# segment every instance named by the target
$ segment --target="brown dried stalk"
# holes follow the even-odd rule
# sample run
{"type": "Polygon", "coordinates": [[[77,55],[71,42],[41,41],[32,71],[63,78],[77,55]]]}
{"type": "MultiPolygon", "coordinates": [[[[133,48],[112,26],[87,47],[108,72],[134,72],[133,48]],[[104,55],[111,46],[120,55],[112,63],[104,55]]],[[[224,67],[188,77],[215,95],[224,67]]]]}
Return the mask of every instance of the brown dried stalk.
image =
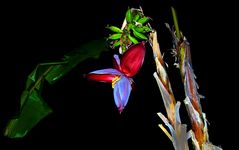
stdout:
{"type": "Polygon", "coordinates": [[[174,148],[177,150],[187,150],[189,149],[187,140],[191,137],[191,132],[187,133],[187,125],[185,124],[181,124],[180,114],[179,113],[180,104],[181,104],[179,101],[176,103],[168,76],[165,68],[165,64],[162,58],[158,41],[157,40],[157,32],[155,31],[150,34],[150,39],[149,39],[153,52],[156,65],[157,74],[155,71],[154,76],[155,78],[159,87],[161,94],[163,98],[164,105],[167,113],[168,119],[161,113],[158,113],[159,116],[168,127],[171,133],[171,136],[169,133],[163,126],[161,123],[159,126],[165,133],[173,143],[174,148]]]}
{"type": "Polygon", "coordinates": [[[168,24],[166,24],[170,31],[173,37],[174,45],[175,48],[174,51],[175,56],[178,61],[177,67],[178,66],[179,67],[182,80],[183,84],[184,82],[184,87],[186,99],[184,100],[191,123],[193,132],[192,138],[195,149],[200,150],[209,150],[213,149],[218,150],[222,149],[213,145],[209,142],[209,139],[207,125],[206,114],[202,112],[202,110],[200,102],[200,97],[203,97],[197,92],[198,86],[196,82],[196,77],[193,71],[191,59],[190,48],[189,42],[186,39],[180,31],[180,36],[177,36],[177,31],[175,32],[172,28],[171,30],[168,24]]]}

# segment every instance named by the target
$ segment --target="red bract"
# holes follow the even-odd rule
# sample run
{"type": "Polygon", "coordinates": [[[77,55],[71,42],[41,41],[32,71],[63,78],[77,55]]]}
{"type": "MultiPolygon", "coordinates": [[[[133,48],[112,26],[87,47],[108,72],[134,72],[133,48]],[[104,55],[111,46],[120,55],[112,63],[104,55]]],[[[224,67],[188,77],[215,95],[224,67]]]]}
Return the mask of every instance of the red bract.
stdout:
{"type": "Polygon", "coordinates": [[[114,62],[114,68],[111,68],[94,71],[86,75],[87,78],[92,80],[104,82],[108,82],[112,83],[112,87],[114,88],[114,98],[116,106],[117,106],[120,113],[122,112],[128,101],[129,97],[132,87],[131,85],[132,81],[131,77],[132,77],[138,72],[142,65],[144,60],[145,54],[145,44],[146,43],[142,42],[141,43],[131,46],[122,56],[121,61],[118,56],[119,55],[114,55],[114,59],[113,64],[114,62]]]}
{"type": "Polygon", "coordinates": [[[138,72],[142,65],[144,60],[145,55],[145,51],[144,42],[141,43],[136,45],[131,46],[123,55],[123,56],[121,60],[121,70],[126,76],[131,77],[135,75],[138,72]]]}

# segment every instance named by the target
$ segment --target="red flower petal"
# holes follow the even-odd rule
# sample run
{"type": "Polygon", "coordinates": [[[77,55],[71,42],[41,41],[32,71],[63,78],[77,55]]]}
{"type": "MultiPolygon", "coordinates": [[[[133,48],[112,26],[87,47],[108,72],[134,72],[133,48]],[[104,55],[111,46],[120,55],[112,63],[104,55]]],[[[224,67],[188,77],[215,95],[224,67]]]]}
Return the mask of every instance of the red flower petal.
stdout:
{"type": "Polygon", "coordinates": [[[142,42],[138,44],[132,45],[123,55],[121,61],[121,70],[126,76],[131,77],[135,75],[138,72],[142,65],[144,60],[145,54],[145,44],[146,43],[142,42]]]}
{"type": "Polygon", "coordinates": [[[114,79],[116,75],[110,74],[86,74],[85,77],[91,80],[103,82],[111,83],[113,79],[114,79]]]}

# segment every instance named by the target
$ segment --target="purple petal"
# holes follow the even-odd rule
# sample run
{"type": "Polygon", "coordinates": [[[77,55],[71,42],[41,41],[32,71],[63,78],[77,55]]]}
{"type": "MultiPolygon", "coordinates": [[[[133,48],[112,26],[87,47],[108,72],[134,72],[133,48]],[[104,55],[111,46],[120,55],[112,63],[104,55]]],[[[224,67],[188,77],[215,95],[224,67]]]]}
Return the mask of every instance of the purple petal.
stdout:
{"type": "Polygon", "coordinates": [[[122,75],[122,73],[117,70],[112,68],[107,68],[109,69],[103,69],[94,71],[89,73],[90,74],[107,74],[118,75],[122,75]]]}
{"type": "Polygon", "coordinates": [[[114,55],[113,64],[115,69],[116,69],[120,71],[121,71],[120,60],[118,55],[114,55]]]}
{"type": "Polygon", "coordinates": [[[130,80],[126,77],[125,76],[121,76],[121,79],[115,84],[114,89],[114,100],[117,107],[120,113],[121,113],[126,105],[127,105],[128,101],[131,91],[132,87],[131,86],[130,80]]]}

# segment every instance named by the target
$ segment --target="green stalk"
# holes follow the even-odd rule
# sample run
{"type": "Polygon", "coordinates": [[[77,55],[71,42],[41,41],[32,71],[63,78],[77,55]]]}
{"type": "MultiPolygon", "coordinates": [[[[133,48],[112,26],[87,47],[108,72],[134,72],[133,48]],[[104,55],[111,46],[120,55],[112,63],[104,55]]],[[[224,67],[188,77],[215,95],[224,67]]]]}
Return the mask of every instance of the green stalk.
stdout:
{"type": "Polygon", "coordinates": [[[179,40],[181,38],[180,33],[178,22],[177,15],[175,10],[174,7],[171,7],[172,14],[175,28],[176,30],[176,36],[179,40]]]}

